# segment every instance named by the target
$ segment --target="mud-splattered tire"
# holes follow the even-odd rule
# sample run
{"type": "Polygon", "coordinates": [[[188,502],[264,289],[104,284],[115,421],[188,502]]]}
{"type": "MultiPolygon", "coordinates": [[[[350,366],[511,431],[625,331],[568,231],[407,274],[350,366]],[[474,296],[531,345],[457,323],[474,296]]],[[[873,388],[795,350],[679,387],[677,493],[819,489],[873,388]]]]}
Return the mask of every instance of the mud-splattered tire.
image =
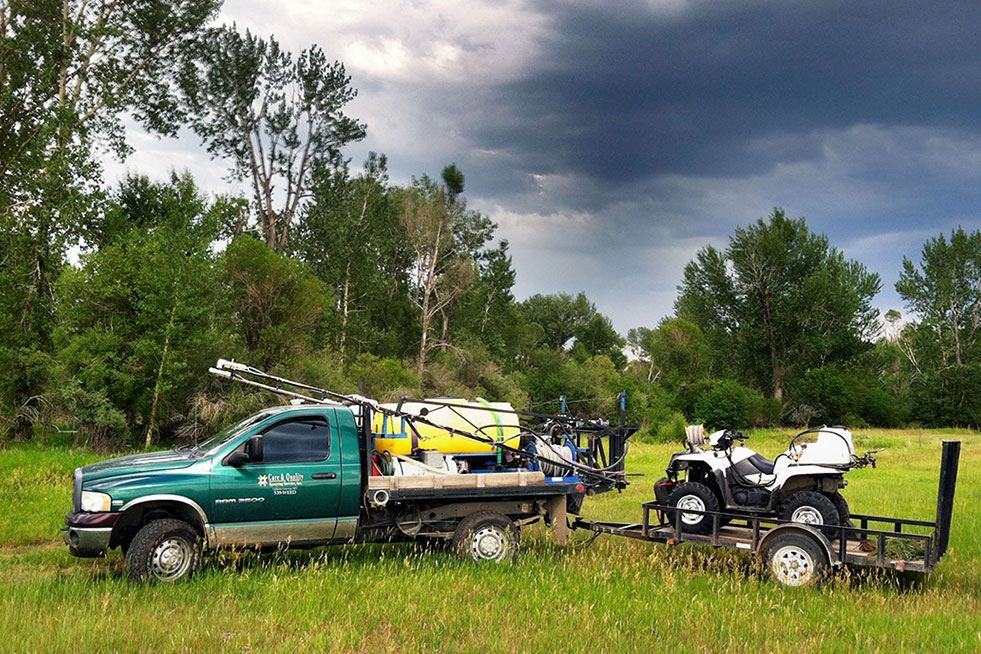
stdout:
{"type": "Polygon", "coordinates": [[[452,544],[455,552],[463,558],[479,562],[489,561],[497,563],[516,560],[520,542],[520,534],[516,525],[505,515],[491,511],[479,511],[468,516],[461,521],[454,532],[452,544]]]}
{"type": "Polygon", "coordinates": [[[140,529],[130,543],[126,553],[128,572],[130,579],[137,582],[172,582],[191,577],[199,566],[201,555],[201,538],[192,526],[183,521],[174,519],[161,519],[150,522],[140,529]]]}

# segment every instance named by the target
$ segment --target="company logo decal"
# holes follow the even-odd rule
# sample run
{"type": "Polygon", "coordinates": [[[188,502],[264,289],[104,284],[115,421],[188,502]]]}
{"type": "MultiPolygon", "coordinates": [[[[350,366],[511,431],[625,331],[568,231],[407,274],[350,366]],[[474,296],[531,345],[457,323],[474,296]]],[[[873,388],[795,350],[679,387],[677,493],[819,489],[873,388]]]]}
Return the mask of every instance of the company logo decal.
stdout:
{"type": "Polygon", "coordinates": [[[273,487],[273,495],[292,495],[296,494],[296,487],[301,486],[303,479],[303,475],[298,473],[282,473],[278,474],[270,474],[258,476],[257,483],[259,487],[273,487]]]}

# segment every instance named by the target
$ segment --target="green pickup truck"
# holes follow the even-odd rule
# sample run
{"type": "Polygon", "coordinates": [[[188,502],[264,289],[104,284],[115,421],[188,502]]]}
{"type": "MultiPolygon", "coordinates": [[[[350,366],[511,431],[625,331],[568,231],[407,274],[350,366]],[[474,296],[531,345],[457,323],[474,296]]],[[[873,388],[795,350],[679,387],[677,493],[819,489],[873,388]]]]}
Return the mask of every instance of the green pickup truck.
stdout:
{"type": "Polygon", "coordinates": [[[112,459],[75,470],[71,511],[65,517],[64,539],[73,556],[99,557],[118,547],[125,555],[131,579],[173,581],[192,575],[205,551],[225,547],[269,548],[314,547],[328,544],[437,538],[451,541],[458,554],[477,560],[501,561],[515,557],[522,527],[545,518],[558,542],[565,543],[567,510],[577,514],[587,489],[577,481],[524,471],[455,476],[454,485],[437,475],[415,477],[403,484],[373,474],[371,416],[359,417],[364,408],[326,403],[272,407],[237,423],[196,446],[112,459]]]}

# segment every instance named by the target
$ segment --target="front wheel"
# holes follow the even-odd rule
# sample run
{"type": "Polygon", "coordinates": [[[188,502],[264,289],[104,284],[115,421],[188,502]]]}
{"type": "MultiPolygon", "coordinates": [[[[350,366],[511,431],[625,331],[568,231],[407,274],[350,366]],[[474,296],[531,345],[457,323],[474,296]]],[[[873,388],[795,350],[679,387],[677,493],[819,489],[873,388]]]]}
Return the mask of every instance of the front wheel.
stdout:
{"type": "Polygon", "coordinates": [[[787,534],[776,537],[765,549],[764,558],[770,572],[779,583],[789,586],[802,586],[814,583],[827,571],[829,563],[826,555],[816,542],[815,538],[799,534],[787,534]]]}
{"type": "Polygon", "coordinates": [[[141,582],[149,581],[172,582],[191,577],[197,568],[201,555],[201,539],[197,532],[186,522],[174,519],[160,519],[148,523],[140,529],[130,543],[126,553],[129,577],[134,581],[141,582]]]}
{"type": "Polygon", "coordinates": [[[508,561],[512,561],[516,558],[520,542],[520,535],[517,527],[507,516],[493,511],[481,511],[472,514],[463,519],[457,527],[453,536],[453,548],[459,556],[478,562],[489,561],[497,563],[508,561]]]}
{"type": "Polygon", "coordinates": [[[668,498],[668,505],[682,510],[674,512],[672,521],[675,525],[680,520],[683,530],[690,533],[707,534],[712,531],[712,516],[699,513],[688,513],[683,510],[706,512],[719,512],[719,502],[713,491],[706,485],[695,482],[685,482],[678,485],[670,494],[668,498]]]}

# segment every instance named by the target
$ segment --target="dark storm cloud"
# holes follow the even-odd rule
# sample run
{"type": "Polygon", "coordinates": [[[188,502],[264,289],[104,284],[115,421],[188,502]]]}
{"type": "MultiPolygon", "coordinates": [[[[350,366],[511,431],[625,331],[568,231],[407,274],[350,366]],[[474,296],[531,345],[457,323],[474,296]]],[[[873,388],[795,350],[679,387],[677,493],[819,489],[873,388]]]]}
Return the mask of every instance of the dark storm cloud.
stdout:
{"type": "Polygon", "coordinates": [[[768,135],[795,134],[862,123],[977,128],[981,122],[981,50],[978,45],[981,3],[863,2],[781,2],[765,3],[700,3],[668,14],[628,3],[607,3],[595,7],[543,5],[553,19],[540,58],[525,77],[485,90],[483,107],[471,135],[480,146],[509,153],[516,173],[573,173],[606,183],[627,183],[658,174],[741,176],[764,172],[776,162],[808,160],[820,155],[821,142],[810,138],[775,139],[763,150],[754,141],[768,135]]]}

